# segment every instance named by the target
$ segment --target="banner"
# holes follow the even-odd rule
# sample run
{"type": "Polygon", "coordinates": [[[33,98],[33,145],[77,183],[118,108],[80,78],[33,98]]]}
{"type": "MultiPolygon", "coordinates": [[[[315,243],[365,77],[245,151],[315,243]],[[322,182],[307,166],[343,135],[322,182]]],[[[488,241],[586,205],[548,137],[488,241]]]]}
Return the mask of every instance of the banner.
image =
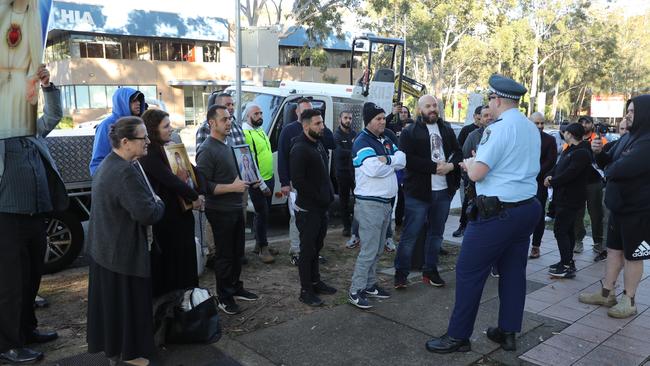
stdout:
{"type": "Polygon", "coordinates": [[[36,131],[36,120],[37,116],[36,105],[38,101],[39,81],[36,73],[43,60],[43,55],[45,47],[48,27],[53,0],[0,0],[0,30],[3,39],[0,43],[0,96],[0,139],[30,135],[34,135],[36,131]]]}

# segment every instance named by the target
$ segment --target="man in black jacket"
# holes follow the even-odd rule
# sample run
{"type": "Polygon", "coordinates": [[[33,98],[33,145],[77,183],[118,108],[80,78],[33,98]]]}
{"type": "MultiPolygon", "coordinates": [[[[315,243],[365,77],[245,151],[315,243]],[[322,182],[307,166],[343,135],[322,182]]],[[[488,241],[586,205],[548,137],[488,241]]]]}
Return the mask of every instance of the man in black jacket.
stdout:
{"type": "Polygon", "coordinates": [[[343,236],[351,236],[352,210],[349,204],[350,194],[354,189],[354,170],[352,166],[352,161],[351,154],[353,142],[356,136],[356,132],[352,128],[352,113],[349,111],[342,111],[339,115],[339,127],[334,133],[334,139],[336,148],[333,152],[336,178],[339,190],[340,210],[343,226],[343,236]]]}
{"type": "Polygon", "coordinates": [[[395,259],[395,289],[401,289],[406,287],[414,247],[419,233],[426,223],[427,227],[423,273],[423,282],[436,287],[444,286],[445,282],[440,277],[437,270],[438,253],[440,249],[451,200],[459,186],[460,180],[460,169],[458,164],[462,159],[462,152],[452,128],[439,117],[439,104],[435,97],[426,94],[418,100],[420,114],[415,122],[403,130],[400,137],[400,148],[406,155],[407,164],[404,184],[405,196],[405,223],[395,259]]]}
{"type": "Polygon", "coordinates": [[[554,277],[575,278],[576,269],[572,254],[576,243],[574,231],[574,224],[576,219],[581,219],[578,215],[579,208],[584,204],[587,195],[586,191],[587,179],[585,172],[590,168],[591,154],[581,143],[584,129],[578,122],[569,125],[561,132],[568,146],[562,153],[557,165],[548,173],[544,181],[544,187],[553,187],[556,210],[556,215],[553,229],[561,257],[561,261],[549,267],[549,274],[554,277]]]}
{"type": "Polygon", "coordinates": [[[319,268],[319,253],[323,246],[327,228],[327,211],[330,204],[333,200],[333,193],[327,167],[327,152],[321,141],[325,127],[319,110],[309,109],[302,112],[300,119],[303,127],[303,133],[294,138],[289,160],[290,166],[290,177],[293,187],[297,190],[296,208],[296,225],[298,229],[300,238],[300,254],[298,264],[301,286],[300,301],[311,306],[320,306],[323,302],[316,294],[333,294],[337,290],[321,282],[319,268]]]}
{"type": "Polygon", "coordinates": [[[539,258],[541,242],[545,228],[545,213],[546,203],[548,199],[548,188],[544,186],[544,179],[548,172],[554,167],[557,160],[557,146],[554,138],[547,133],[543,132],[545,119],[543,114],[539,112],[534,112],[530,118],[540,131],[541,137],[540,174],[537,177],[537,182],[538,188],[536,196],[540,203],[542,210],[542,214],[533,234],[532,245],[529,258],[534,259],[539,258]]]}

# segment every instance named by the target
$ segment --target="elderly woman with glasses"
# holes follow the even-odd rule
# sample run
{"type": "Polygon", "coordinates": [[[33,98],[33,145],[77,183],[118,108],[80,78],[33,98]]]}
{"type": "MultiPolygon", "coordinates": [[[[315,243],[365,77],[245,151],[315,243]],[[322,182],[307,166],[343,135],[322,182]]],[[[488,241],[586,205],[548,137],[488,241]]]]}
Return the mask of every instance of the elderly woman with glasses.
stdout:
{"type": "Polygon", "coordinates": [[[153,191],[137,159],[146,155],[149,141],[143,121],[138,117],[122,117],[112,126],[109,135],[112,151],[102,162],[93,178],[92,187],[92,204],[90,216],[87,250],[90,260],[87,324],[88,352],[94,353],[103,351],[111,364],[150,365],[148,358],[154,352],[152,302],[149,246],[146,227],[155,223],[162,218],[165,208],[164,203],[153,191]]]}

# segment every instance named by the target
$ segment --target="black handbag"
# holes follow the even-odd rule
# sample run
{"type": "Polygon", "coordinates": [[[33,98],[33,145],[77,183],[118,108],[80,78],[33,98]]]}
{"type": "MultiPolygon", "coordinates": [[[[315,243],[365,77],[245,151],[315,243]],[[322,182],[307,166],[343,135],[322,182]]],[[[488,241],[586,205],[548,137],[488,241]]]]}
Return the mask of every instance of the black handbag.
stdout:
{"type": "Polygon", "coordinates": [[[211,297],[197,305],[192,304],[192,310],[186,311],[179,307],[175,307],[173,319],[167,328],[166,339],[167,343],[185,344],[194,343],[199,343],[208,344],[217,342],[222,335],[216,297],[212,296],[211,297]]]}

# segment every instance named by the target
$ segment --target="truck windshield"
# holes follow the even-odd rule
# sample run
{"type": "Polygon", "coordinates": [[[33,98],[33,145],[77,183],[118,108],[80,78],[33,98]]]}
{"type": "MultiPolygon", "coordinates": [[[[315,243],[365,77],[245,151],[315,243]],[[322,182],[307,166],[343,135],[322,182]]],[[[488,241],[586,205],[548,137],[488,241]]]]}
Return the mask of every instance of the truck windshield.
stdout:
{"type": "MultiPolygon", "coordinates": [[[[275,118],[282,104],[283,97],[268,94],[252,92],[242,91],[242,114],[249,102],[253,102],[257,104],[261,107],[263,114],[263,129],[268,134],[272,122],[275,118]]],[[[245,117],[242,116],[243,121],[245,117]]]]}

